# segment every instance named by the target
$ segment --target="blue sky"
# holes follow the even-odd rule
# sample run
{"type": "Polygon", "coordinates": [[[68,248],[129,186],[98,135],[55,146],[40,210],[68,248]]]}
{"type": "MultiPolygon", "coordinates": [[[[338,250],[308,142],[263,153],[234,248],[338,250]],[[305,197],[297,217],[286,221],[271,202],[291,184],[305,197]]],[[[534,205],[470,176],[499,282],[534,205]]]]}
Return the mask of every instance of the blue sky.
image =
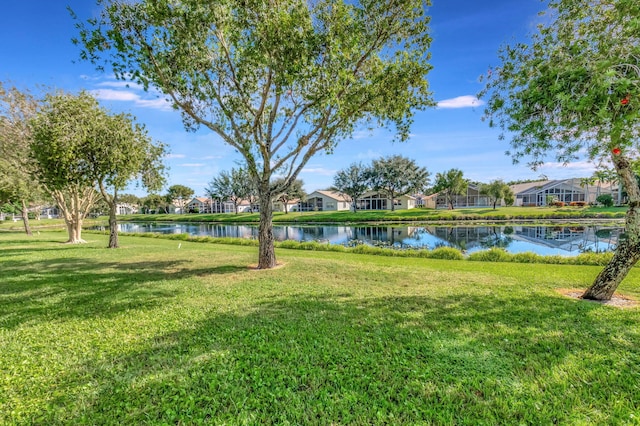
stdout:
{"type": "MultiPolygon", "coordinates": [[[[384,129],[356,132],[350,140],[341,141],[332,155],[322,154],[312,158],[301,175],[307,192],[331,186],[334,173],[355,161],[369,162],[382,156],[400,154],[411,158],[434,174],[454,167],[463,170],[465,177],[475,181],[534,179],[543,174],[552,179],[589,176],[595,168],[588,162],[577,162],[566,167],[551,161],[535,172],[522,165],[514,166],[504,153],[508,148],[508,141],[498,141],[498,131],[481,121],[483,107],[474,95],[482,88],[477,78],[497,63],[497,52],[501,44],[524,37],[532,31],[539,20],[538,13],[545,5],[539,0],[494,0],[487,2],[472,0],[434,0],[430,8],[432,41],[431,49],[433,69],[427,77],[439,107],[416,113],[410,141],[403,143],[391,143],[392,135],[384,129]]],[[[0,21],[0,79],[23,88],[32,88],[41,85],[72,91],[83,89],[92,91],[106,107],[114,111],[130,112],[147,127],[152,137],[170,145],[170,153],[166,160],[169,170],[168,185],[181,184],[193,188],[197,195],[203,195],[207,183],[220,172],[236,166],[241,157],[211,132],[203,130],[193,134],[184,130],[178,113],[170,109],[159,94],[125,86],[107,74],[96,72],[91,64],[78,61],[78,48],[70,43],[76,32],[74,23],[66,9],[69,4],[82,19],[97,15],[98,9],[91,0],[24,0],[4,3],[0,21]]],[[[132,188],[129,192],[144,195],[144,190],[132,188]]]]}

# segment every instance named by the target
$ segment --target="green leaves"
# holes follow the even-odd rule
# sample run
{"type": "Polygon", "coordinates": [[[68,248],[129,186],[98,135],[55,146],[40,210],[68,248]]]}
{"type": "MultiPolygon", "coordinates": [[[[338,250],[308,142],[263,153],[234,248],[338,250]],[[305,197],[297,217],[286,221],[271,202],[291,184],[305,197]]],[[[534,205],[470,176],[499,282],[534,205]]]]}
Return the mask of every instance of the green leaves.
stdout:
{"type": "Polygon", "coordinates": [[[640,32],[632,30],[638,13],[638,6],[610,0],[596,3],[585,0],[559,0],[550,2],[553,20],[532,35],[530,43],[507,46],[500,52],[501,67],[489,77],[482,95],[488,97],[486,118],[500,127],[511,138],[514,160],[524,154],[532,158],[532,165],[539,165],[549,154],[562,162],[576,158],[574,154],[586,147],[591,157],[607,157],[612,144],[636,145],[640,133],[640,119],[639,108],[628,108],[620,101],[628,96],[631,101],[640,97],[640,32]]]}

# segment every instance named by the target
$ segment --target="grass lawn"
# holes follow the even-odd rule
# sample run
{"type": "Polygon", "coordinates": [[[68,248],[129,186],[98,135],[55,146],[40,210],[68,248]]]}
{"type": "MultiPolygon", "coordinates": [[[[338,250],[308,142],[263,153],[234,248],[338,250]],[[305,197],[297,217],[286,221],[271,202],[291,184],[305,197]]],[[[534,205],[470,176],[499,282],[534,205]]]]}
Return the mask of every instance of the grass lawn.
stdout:
{"type": "MultiPolygon", "coordinates": [[[[283,267],[265,272],[246,268],[257,261],[257,248],[121,236],[122,249],[108,251],[106,235],[86,234],[87,246],[61,245],[67,234],[45,230],[31,239],[17,233],[0,234],[0,424],[470,424],[639,424],[640,416],[640,308],[626,310],[563,297],[555,288],[585,288],[601,267],[435,260],[277,249],[283,267]]],[[[640,270],[635,268],[619,289],[625,294],[640,299],[640,270]]]]}
{"type": "MultiPolygon", "coordinates": [[[[555,219],[624,218],[627,207],[589,207],[585,208],[571,207],[502,207],[495,210],[488,208],[464,208],[452,210],[440,210],[419,208],[406,210],[388,211],[360,211],[356,213],[348,211],[334,211],[293,213],[274,212],[273,222],[294,222],[307,223],[322,222],[326,223],[395,221],[393,222],[413,221],[417,222],[483,220],[519,220],[523,219],[544,220],[555,219]]],[[[245,213],[233,214],[142,214],[123,216],[122,219],[140,221],[168,221],[219,222],[259,222],[259,213],[245,213]]]]}

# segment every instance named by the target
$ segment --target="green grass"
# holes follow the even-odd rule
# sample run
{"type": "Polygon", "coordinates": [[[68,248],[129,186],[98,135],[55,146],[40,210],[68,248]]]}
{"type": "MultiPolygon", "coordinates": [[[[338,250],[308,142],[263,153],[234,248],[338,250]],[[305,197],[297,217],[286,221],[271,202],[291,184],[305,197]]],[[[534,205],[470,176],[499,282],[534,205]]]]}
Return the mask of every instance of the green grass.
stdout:
{"type": "MultiPolygon", "coordinates": [[[[276,212],[273,218],[273,222],[306,223],[323,223],[396,222],[471,221],[535,220],[570,219],[609,219],[624,218],[627,209],[623,207],[590,207],[586,208],[568,207],[561,208],[553,207],[503,207],[495,210],[488,208],[470,208],[450,210],[418,209],[391,211],[361,211],[354,213],[349,211],[288,213],[276,212]]],[[[250,213],[228,214],[171,214],[145,215],[141,214],[124,216],[121,219],[136,221],[170,221],[203,222],[257,223],[259,219],[259,213],[250,213]]]]}
{"type": "MultiPolygon", "coordinates": [[[[44,232],[31,239],[16,233],[0,233],[0,424],[530,424],[638,424],[640,420],[640,308],[624,310],[564,297],[555,292],[556,287],[585,288],[599,271],[600,267],[452,261],[278,249],[278,258],[285,265],[272,271],[253,271],[246,266],[256,263],[257,248],[123,236],[121,250],[107,250],[105,235],[86,234],[89,244],[81,246],[62,245],[64,232],[44,232]]],[[[634,269],[619,290],[630,296],[640,298],[640,270],[634,269]]]]}

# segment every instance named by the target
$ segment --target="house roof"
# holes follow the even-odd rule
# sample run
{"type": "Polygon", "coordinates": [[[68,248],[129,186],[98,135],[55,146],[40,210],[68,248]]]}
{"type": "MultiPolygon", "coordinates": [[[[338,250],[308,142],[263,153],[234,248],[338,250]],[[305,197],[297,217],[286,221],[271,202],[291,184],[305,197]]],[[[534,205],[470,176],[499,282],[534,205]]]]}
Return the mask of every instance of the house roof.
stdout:
{"type": "Polygon", "coordinates": [[[511,185],[510,188],[512,189],[513,193],[517,195],[522,193],[529,192],[535,192],[545,186],[549,183],[556,181],[542,180],[541,181],[529,182],[519,184],[511,185]]]}
{"type": "Polygon", "coordinates": [[[313,194],[317,193],[329,198],[331,198],[337,201],[349,202],[351,200],[347,196],[341,193],[336,191],[322,190],[317,190],[312,193],[308,195],[308,198],[312,196],[313,194]]]}
{"type": "Polygon", "coordinates": [[[195,197],[188,203],[191,203],[195,201],[197,201],[201,203],[207,203],[211,201],[211,199],[210,198],[200,197],[195,197]]]}

